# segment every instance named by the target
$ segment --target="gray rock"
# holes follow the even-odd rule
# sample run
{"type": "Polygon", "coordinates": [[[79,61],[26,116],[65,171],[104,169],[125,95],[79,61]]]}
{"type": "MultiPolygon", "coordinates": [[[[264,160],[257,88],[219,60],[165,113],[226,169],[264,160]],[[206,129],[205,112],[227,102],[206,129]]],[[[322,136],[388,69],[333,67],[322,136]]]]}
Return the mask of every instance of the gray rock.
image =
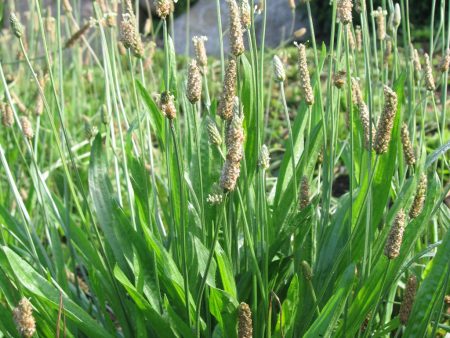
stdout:
{"type": "MultiPolygon", "coordinates": [[[[190,50],[192,55],[192,37],[198,35],[203,35],[209,37],[206,46],[208,54],[216,56],[220,54],[220,49],[219,34],[217,22],[217,17],[216,0],[200,0],[191,7],[188,30],[187,30],[187,12],[181,15],[174,21],[174,40],[177,53],[184,53],[186,50],[186,35],[188,31],[189,35],[190,50]]],[[[292,13],[287,0],[268,0],[266,5],[267,9],[266,38],[266,47],[275,48],[286,40],[289,40],[291,36],[292,13]]],[[[222,27],[224,34],[224,43],[225,53],[227,53],[229,47],[228,38],[228,7],[225,0],[220,0],[220,7],[222,22],[222,27]]],[[[304,14],[297,8],[294,26],[294,31],[306,26],[307,22],[304,14]]],[[[263,14],[255,15],[256,27],[256,33],[258,40],[261,34],[263,14]]]]}

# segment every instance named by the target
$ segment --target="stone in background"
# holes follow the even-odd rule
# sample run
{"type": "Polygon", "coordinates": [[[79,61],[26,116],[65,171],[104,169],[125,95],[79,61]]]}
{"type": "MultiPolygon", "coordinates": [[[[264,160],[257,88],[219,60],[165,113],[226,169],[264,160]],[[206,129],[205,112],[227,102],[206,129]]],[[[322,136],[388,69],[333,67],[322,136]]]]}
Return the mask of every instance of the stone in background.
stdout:
{"type": "MultiPolygon", "coordinates": [[[[220,55],[219,38],[219,34],[217,24],[216,0],[200,0],[192,5],[190,13],[189,28],[189,36],[190,50],[192,55],[192,37],[196,35],[203,35],[209,37],[206,46],[209,55],[220,55]]],[[[275,48],[285,40],[290,40],[290,35],[292,20],[292,13],[287,0],[266,0],[267,13],[266,36],[266,46],[270,48],[275,48]]],[[[187,14],[185,13],[176,18],[174,23],[175,39],[174,37],[176,53],[184,53],[186,49],[186,32],[187,14]]],[[[225,33],[224,42],[225,53],[228,53],[228,7],[225,0],[220,0],[221,7],[222,27],[225,33]]],[[[306,8],[302,6],[296,10],[296,16],[294,26],[294,31],[307,26],[306,13],[306,8]]],[[[263,14],[255,16],[256,24],[256,33],[258,39],[261,33],[263,14]]]]}

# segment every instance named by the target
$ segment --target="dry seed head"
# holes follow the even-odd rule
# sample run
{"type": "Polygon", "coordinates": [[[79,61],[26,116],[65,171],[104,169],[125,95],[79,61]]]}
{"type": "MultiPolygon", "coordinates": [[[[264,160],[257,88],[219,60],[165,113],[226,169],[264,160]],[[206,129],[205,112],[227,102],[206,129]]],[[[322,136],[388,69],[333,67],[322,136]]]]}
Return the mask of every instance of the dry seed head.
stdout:
{"type": "Polygon", "coordinates": [[[288,3],[291,10],[295,10],[296,7],[295,0],[288,0],[288,3]]]}
{"type": "Polygon", "coordinates": [[[240,6],[241,18],[241,22],[242,26],[244,29],[248,29],[250,27],[251,23],[251,10],[248,0],[241,0],[240,6]]]}
{"type": "Polygon", "coordinates": [[[245,50],[243,38],[243,32],[239,8],[235,0],[226,0],[229,9],[230,15],[230,28],[229,30],[231,51],[234,56],[238,56],[242,54],[245,50]]]}
{"type": "Polygon", "coordinates": [[[14,124],[14,118],[13,111],[11,107],[8,103],[0,102],[0,106],[2,121],[2,125],[5,127],[12,127],[14,124]]]}
{"type": "Polygon", "coordinates": [[[408,280],[405,289],[403,301],[401,305],[399,313],[399,317],[401,324],[406,325],[407,322],[411,312],[414,303],[417,287],[417,278],[413,275],[408,278],[408,280]]]}
{"type": "Polygon", "coordinates": [[[236,163],[231,161],[227,159],[224,164],[221,175],[220,180],[220,186],[223,190],[227,192],[232,191],[234,190],[238,179],[240,174],[240,163],[238,162],[236,163]]]}
{"type": "Polygon", "coordinates": [[[278,56],[276,54],[273,58],[273,69],[275,80],[279,82],[284,82],[286,78],[286,76],[284,66],[282,62],[278,56]]]}
{"type": "Polygon", "coordinates": [[[22,131],[24,136],[28,139],[32,139],[34,135],[33,129],[30,121],[26,116],[22,116],[20,119],[22,131]]]}
{"type": "Polygon", "coordinates": [[[205,46],[205,41],[207,41],[207,37],[205,36],[194,36],[192,40],[194,45],[195,52],[197,64],[202,68],[202,71],[205,71],[207,66],[207,56],[205,46]]]}
{"type": "Polygon", "coordinates": [[[10,22],[12,31],[16,37],[20,39],[23,35],[24,31],[24,27],[19,21],[19,20],[15,14],[16,13],[11,13],[10,16],[10,22]]]}
{"type": "Polygon", "coordinates": [[[362,102],[363,102],[362,92],[360,87],[359,80],[356,78],[352,77],[351,79],[352,87],[352,99],[354,104],[359,104],[362,102]]]}
{"type": "Polygon", "coordinates": [[[87,22],[67,40],[64,46],[64,48],[70,48],[75,45],[75,43],[81,39],[81,37],[85,35],[87,31],[91,28],[91,22],[87,22]]]}
{"type": "Polygon", "coordinates": [[[270,164],[270,154],[268,149],[266,145],[264,144],[263,143],[259,156],[259,165],[261,169],[266,170],[269,168],[270,164]]]}
{"type": "Polygon", "coordinates": [[[355,42],[357,50],[360,51],[362,50],[362,33],[361,28],[358,24],[355,29],[355,42]]]}
{"type": "Polygon", "coordinates": [[[401,133],[401,139],[406,163],[410,166],[414,166],[416,162],[413,146],[410,139],[409,134],[408,127],[405,122],[402,124],[401,133]]]}
{"type": "Polygon", "coordinates": [[[174,101],[174,96],[169,92],[163,92],[160,97],[159,104],[159,106],[164,115],[170,120],[172,120],[176,118],[176,109],[174,101]]]}
{"type": "Polygon", "coordinates": [[[14,102],[17,107],[18,110],[23,114],[27,114],[28,110],[24,103],[21,100],[17,95],[15,92],[11,92],[12,96],[14,102]]]}
{"type": "Polygon", "coordinates": [[[395,219],[391,229],[388,236],[384,250],[384,254],[389,259],[395,259],[399,255],[401,244],[403,239],[403,235],[405,226],[405,221],[406,217],[403,209],[400,209],[395,219]]]}
{"type": "Polygon", "coordinates": [[[309,205],[310,201],[310,189],[308,180],[306,176],[303,176],[301,180],[300,187],[299,206],[300,210],[304,209],[305,208],[309,205]]]}
{"type": "Polygon", "coordinates": [[[370,128],[371,126],[369,111],[367,106],[364,101],[361,100],[358,104],[359,114],[359,115],[363,129],[364,145],[365,149],[370,150],[370,133],[372,133],[372,140],[376,139],[375,138],[375,131],[374,127],[370,128]]]}
{"type": "Polygon", "coordinates": [[[238,338],[252,338],[253,336],[252,321],[252,315],[251,310],[248,304],[241,302],[239,306],[238,331],[238,338]]]}
{"type": "Polygon", "coordinates": [[[142,58],[144,54],[144,50],[141,38],[136,28],[135,23],[135,16],[126,12],[122,17],[120,35],[120,40],[125,48],[131,49],[132,53],[137,57],[142,58]]]}
{"type": "Polygon", "coordinates": [[[439,70],[443,73],[444,73],[448,71],[450,67],[450,49],[447,49],[446,53],[443,57],[439,66],[439,70]]]}
{"type": "Polygon", "coordinates": [[[388,150],[389,144],[391,137],[391,133],[397,108],[397,96],[395,92],[387,86],[384,86],[384,90],[385,102],[384,109],[378,123],[375,139],[374,145],[374,149],[377,154],[383,154],[388,150]]]}
{"type": "Polygon", "coordinates": [[[417,49],[413,49],[412,52],[412,59],[414,67],[416,74],[420,73],[422,70],[422,66],[421,66],[419,54],[417,49]]]}
{"type": "Polygon", "coordinates": [[[304,277],[307,281],[311,281],[313,276],[312,270],[310,266],[307,261],[305,261],[305,260],[301,262],[301,266],[304,277]]]}
{"type": "Polygon", "coordinates": [[[238,114],[234,114],[232,119],[227,126],[225,143],[227,147],[227,153],[226,158],[232,162],[237,163],[241,161],[243,154],[244,131],[243,128],[243,116],[239,116],[238,114]]]}
{"type": "Polygon", "coordinates": [[[352,22],[352,9],[353,5],[352,0],[338,0],[337,7],[337,19],[345,25],[348,24],[352,22]]]}
{"type": "Polygon", "coordinates": [[[216,145],[216,146],[220,146],[222,143],[222,138],[216,124],[213,119],[212,120],[209,116],[207,119],[207,124],[208,138],[210,143],[216,145]]]}
{"type": "Polygon", "coordinates": [[[32,306],[30,302],[27,298],[23,297],[20,301],[17,307],[13,309],[13,318],[16,324],[18,330],[22,336],[28,338],[33,336],[36,331],[36,327],[35,320],[33,316],[33,311],[32,306]]]}
{"type": "Polygon", "coordinates": [[[435,89],[435,84],[433,75],[432,71],[432,67],[430,59],[428,54],[426,53],[424,54],[425,62],[425,70],[424,68],[425,74],[425,79],[426,89],[430,91],[434,91],[435,89]]]}
{"type": "Polygon", "coordinates": [[[166,19],[174,9],[174,5],[172,0],[155,0],[154,3],[157,15],[162,19],[166,19]]]}
{"type": "Polygon", "coordinates": [[[423,173],[422,173],[419,180],[417,188],[417,192],[415,196],[410,210],[409,213],[410,218],[415,218],[419,216],[422,211],[424,204],[426,196],[427,186],[427,176],[423,173]]]}
{"type": "Polygon", "coordinates": [[[371,14],[376,18],[377,26],[377,36],[379,40],[384,40],[386,36],[386,18],[387,12],[380,7],[379,7],[371,14]]]}
{"type": "Polygon", "coordinates": [[[223,87],[219,103],[217,110],[218,115],[223,119],[228,121],[232,119],[233,115],[234,98],[236,89],[237,79],[237,67],[235,59],[231,58],[227,66],[225,74],[223,87]]]}
{"type": "Polygon", "coordinates": [[[310,82],[310,77],[307,64],[306,52],[306,48],[304,44],[299,44],[295,43],[298,49],[298,59],[299,73],[300,79],[301,93],[307,105],[312,105],[314,102],[314,97],[312,88],[310,82]]]}
{"type": "Polygon", "coordinates": [[[190,102],[194,104],[199,101],[201,97],[202,87],[202,77],[198,66],[196,60],[191,60],[188,70],[187,91],[187,97],[190,102]]]}
{"type": "Polygon", "coordinates": [[[344,86],[346,77],[346,71],[342,71],[342,70],[334,74],[333,75],[333,82],[335,86],[339,89],[340,89],[344,86]]]}

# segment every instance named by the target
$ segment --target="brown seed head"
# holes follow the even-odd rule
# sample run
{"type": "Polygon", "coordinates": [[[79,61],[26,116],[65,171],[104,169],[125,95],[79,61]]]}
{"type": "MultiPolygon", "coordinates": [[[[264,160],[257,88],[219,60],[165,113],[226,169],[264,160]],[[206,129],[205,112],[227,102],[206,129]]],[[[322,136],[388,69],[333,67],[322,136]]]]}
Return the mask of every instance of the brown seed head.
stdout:
{"type": "Polygon", "coordinates": [[[417,278],[413,275],[409,277],[405,288],[404,297],[403,301],[400,308],[399,317],[401,324],[406,325],[407,322],[411,312],[414,303],[417,287],[417,278]]]}
{"type": "Polygon", "coordinates": [[[374,149],[377,154],[383,154],[388,150],[389,144],[391,137],[391,133],[397,108],[397,96],[395,92],[387,86],[384,86],[385,105],[381,116],[380,117],[377,128],[374,145],[374,149]]]}
{"type": "Polygon", "coordinates": [[[414,67],[416,74],[419,74],[422,70],[422,68],[419,55],[417,49],[412,49],[412,59],[414,67]]]}
{"type": "Polygon", "coordinates": [[[32,306],[29,300],[24,297],[20,301],[17,307],[13,309],[13,318],[16,324],[18,330],[22,336],[28,338],[33,336],[36,331],[36,327],[35,320],[33,316],[33,311],[32,306]]]}
{"type": "Polygon", "coordinates": [[[365,149],[370,150],[371,150],[370,143],[370,135],[373,135],[371,136],[372,142],[375,138],[375,129],[372,125],[372,129],[371,127],[369,111],[367,106],[364,101],[361,101],[358,105],[360,121],[363,128],[364,145],[365,149]]]}
{"type": "Polygon", "coordinates": [[[230,58],[225,74],[223,87],[219,103],[217,110],[218,115],[223,119],[228,121],[232,119],[233,115],[234,96],[235,96],[237,81],[237,67],[235,59],[230,58]]]}
{"type": "Polygon", "coordinates": [[[425,64],[425,70],[424,68],[425,75],[425,79],[426,89],[429,91],[434,91],[435,89],[435,84],[433,75],[432,71],[432,67],[430,59],[428,54],[426,53],[424,54],[425,64]]]}
{"type": "Polygon", "coordinates": [[[187,90],[187,98],[191,103],[195,103],[199,101],[201,97],[202,87],[202,77],[198,66],[196,60],[191,60],[188,71],[187,90]]]}
{"type": "Polygon", "coordinates": [[[426,199],[427,183],[427,176],[423,173],[422,173],[419,180],[417,188],[417,191],[410,210],[409,213],[410,218],[415,218],[419,216],[422,211],[424,205],[425,197],[426,199]]]}
{"type": "Polygon", "coordinates": [[[413,146],[410,139],[409,134],[408,127],[405,122],[402,124],[401,133],[401,138],[403,149],[403,151],[406,163],[410,166],[414,166],[416,162],[413,146]]]}
{"type": "Polygon", "coordinates": [[[201,67],[203,72],[207,71],[206,70],[207,64],[207,57],[205,45],[205,41],[207,41],[207,37],[205,36],[194,36],[192,40],[193,41],[196,57],[197,64],[201,67]]]}
{"type": "Polygon", "coordinates": [[[27,139],[32,139],[34,135],[33,129],[30,121],[26,116],[22,116],[20,119],[22,131],[24,135],[27,139]]]}
{"type": "Polygon", "coordinates": [[[248,0],[241,0],[240,6],[241,18],[241,22],[242,26],[244,29],[248,29],[250,27],[251,23],[251,10],[248,0]]]}
{"type": "Polygon", "coordinates": [[[241,302],[239,306],[238,330],[238,337],[241,338],[252,338],[253,334],[252,323],[252,317],[251,310],[248,304],[241,302]]]}
{"type": "Polygon", "coordinates": [[[345,25],[348,24],[352,22],[352,9],[353,5],[352,0],[338,0],[337,7],[337,19],[345,25]]]}
{"type": "Polygon", "coordinates": [[[141,38],[136,28],[135,21],[135,16],[126,12],[122,17],[120,34],[120,40],[125,48],[130,49],[135,57],[142,58],[144,54],[144,50],[141,38]]]}
{"type": "Polygon", "coordinates": [[[333,75],[333,84],[339,89],[340,89],[344,86],[347,72],[341,70],[334,74],[333,75]]]}
{"type": "Polygon", "coordinates": [[[157,15],[162,19],[166,19],[166,17],[170,15],[171,12],[173,12],[174,8],[173,0],[155,0],[154,3],[157,15]]]}
{"type": "Polygon", "coordinates": [[[378,7],[377,10],[372,13],[372,15],[376,18],[377,26],[377,36],[379,40],[384,40],[386,36],[386,18],[387,12],[380,7],[378,7]]]}
{"type": "Polygon", "coordinates": [[[229,9],[230,15],[230,28],[229,30],[231,51],[234,56],[238,56],[242,54],[245,50],[243,38],[243,33],[240,14],[239,8],[235,0],[226,0],[229,9]]]}
{"type": "Polygon", "coordinates": [[[385,256],[389,259],[395,259],[399,255],[401,244],[403,239],[403,235],[405,226],[405,221],[406,217],[403,209],[400,209],[395,219],[387,239],[384,251],[385,256]]]}
{"type": "Polygon", "coordinates": [[[220,186],[223,190],[227,192],[232,191],[234,190],[238,179],[240,174],[240,163],[238,162],[231,162],[231,161],[227,159],[224,164],[221,175],[220,180],[220,186]]]}
{"type": "Polygon", "coordinates": [[[449,70],[450,66],[450,49],[447,49],[446,53],[447,54],[443,55],[441,62],[439,66],[439,70],[443,73],[447,72],[449,70]]]}
{"type": "Polygon", "coordinates": [[[237,163],[241,161],[243,154],[244,131],[243,128],[243,117],[238,114],[234,114],[232,120],[228,124],[226,130],[226,136],[225,141],[227,149],[226,159],[234,163],[237,163]]]}
{"type": "Polygon", "coordinates": [[[70,48],[74,46],[76,42],[78,42],[81,38],[81,37],[85,35],[87,31],[91,28],[91,22],[87,22],[67,40],[64,46],[64,48],[70,48]]]}
{"type": "Polygon", "coordinates": [[[12,127],[14,124],[14,118],[13,111],[11,107],[8,103],[0,102],[0,106],[2,121],[2,125],[5,127],[12,127]]]}
{"type": "Polygon", "coordinates": [[[303,176],[301,180],[300,187],[299,206],[300,210],[304,209],[305,208],[309,205],[310,201],[310,189],[309,182],[306,176],[303,176]]]}
{"type": "Polygon", "coordinates": [[[170,120],[172,120],[176,118],[176,109],[174,101],[174,96],[169,92],[163,92],[160,97],[159,106],[164,115],[170,120]]]}
{"type": "Polygon", "coordinates": [[[306,52],[306,48],[304,44],[299,44],[295,43],[298,49],[298,62],[300,81],[301,93],[307,105],[312,105],[314,102],[314,97],[312,88],[310,82],[310,77],[307,64],[306,52]]]}

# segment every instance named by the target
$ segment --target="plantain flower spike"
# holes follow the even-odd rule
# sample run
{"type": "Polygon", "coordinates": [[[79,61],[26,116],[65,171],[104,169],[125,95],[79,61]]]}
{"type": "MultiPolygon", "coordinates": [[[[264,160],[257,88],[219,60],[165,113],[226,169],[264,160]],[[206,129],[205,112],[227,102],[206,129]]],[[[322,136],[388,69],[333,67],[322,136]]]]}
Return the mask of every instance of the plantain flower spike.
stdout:
{"type": "Polygon", "coordinates": [[[387,239],[386,244],[384,249],[384,253],[387,258],[391,260],[396,258],[399,254],[401,245],[402,243],[406,217],[402,208],[398,213],[395,219],[387,239]]]}
{"type": "Polygon", "coordinates": [[[384,86],[385,105],[381,116],[378,123],[376,135],[375,136],[374,149],[377,154],[382,154],[387,152],[391,138],[391,133],[397,109],[397,96],[395,92],[387,86],[384,86]]]}

